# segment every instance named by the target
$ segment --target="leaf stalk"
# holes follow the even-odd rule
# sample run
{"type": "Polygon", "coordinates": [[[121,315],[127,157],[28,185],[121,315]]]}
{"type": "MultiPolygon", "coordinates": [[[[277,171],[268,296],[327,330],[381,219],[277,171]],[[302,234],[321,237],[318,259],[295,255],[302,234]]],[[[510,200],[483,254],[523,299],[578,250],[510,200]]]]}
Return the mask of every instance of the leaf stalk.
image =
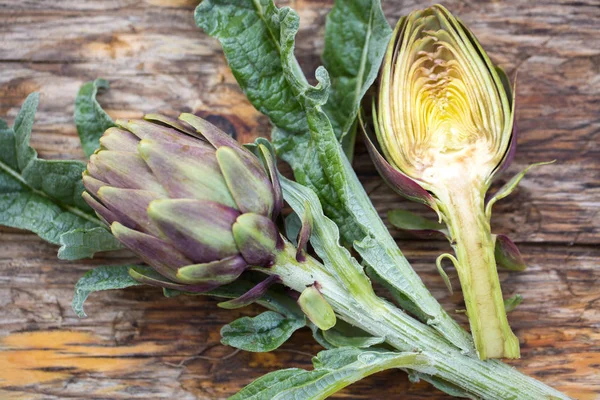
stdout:
{"type": "Polygon", "coordinates": [[[257,268],[262,272],[278,275],[283,284],[297,291],[301,291],[316,280],[320,286],[320,290],[340,319],[360,328],[374,336],[385,338],[386,343],[400,351],[419,351],[430,359],[432,366],[430,374],[419,373],[419,377],[427,380],[440,379],[462,388],[477,398],[488,399],[513,399],[528,400],[551,399],[569,399],[565,395],[544,384],[521,373],[510,366],[494,360],[481,360],[464,354],[430,327],[414,319],[390,303],[376,296],[373,292],[364,294],[359,298],[353,296],[343,284],[326,271],[326,267],[310,256],[303,262],[296,261],[296,248],[287,241],[284,248],[277,254],[274,265],[269,268],[257,268]]]}

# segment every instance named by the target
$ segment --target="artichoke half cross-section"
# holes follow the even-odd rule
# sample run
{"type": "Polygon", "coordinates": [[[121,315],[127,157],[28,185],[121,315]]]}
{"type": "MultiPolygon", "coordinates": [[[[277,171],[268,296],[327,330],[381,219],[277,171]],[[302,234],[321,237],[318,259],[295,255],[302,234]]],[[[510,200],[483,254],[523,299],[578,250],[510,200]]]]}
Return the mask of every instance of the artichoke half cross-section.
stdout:
{"type": "Polygon", "coordinates": [[[472,33],[445,8],[440,5],[414,12],[400,20],[390,42],[381,71],[377,97],[373,107],[373,123],[377,140],[383,155],[369,141],[369,150],[380,173],[399,192],[409,198],[430,205],[446,225],[456,256],[444,255],[455,263],[461,284],[474,341],[480,358],[519,357],[519,343],[508,324],[494,256],[495,239],[490,230],[490,220],[485,211],[485,196],[493,177],[510,158],[514,150],[514,116],[512,92],[504,71],[494,66],[472,33]]]}

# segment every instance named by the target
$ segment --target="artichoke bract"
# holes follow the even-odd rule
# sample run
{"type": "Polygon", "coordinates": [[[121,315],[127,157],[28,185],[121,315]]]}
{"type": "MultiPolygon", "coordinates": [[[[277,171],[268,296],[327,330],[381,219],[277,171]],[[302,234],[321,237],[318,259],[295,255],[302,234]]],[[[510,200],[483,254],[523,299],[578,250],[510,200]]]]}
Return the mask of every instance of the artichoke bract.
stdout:
{"type": "Polygon", "coordinates": [[[508,80],[502,70],[494,66],[472,33],[444,7],[438,5],[412,13],[399,21],[389,45],[381,72],[377,100],[372,110],[376,137],[384,156],[369,141],[369,150],[379,171],[394,188],[406,197],[429,205],[447,225],[449,234],[456,256],[443,255],[454,262],[460,279],[475,345],[481,358],[519,357],[519,342],[508,325],[494,255],[495,242],[490,230],[490,218],[485,212],[485,195],[495,174],[509,161],[514,151],[514,99],[508,80]]]}
{"type": "Polygon", "coordinates": [[[83,180],[86,190],[83,195],[86,201],[109,226],[115,237],[154,269],[159,274],[145,274],[136,268],[129,271],[132,276],[143,283],[192,292],[204,292],[234,281],[250,266],[268,266],[273,262],[275,249],[283,244],[274,221],[282,207],[281,191],[276,173],[266,171],[256,157],[223,132],[203,119],[191,114],[182,114],[178,120],[159,115],[146,115],[144,120],[116,121],[117,126],[107,130],[100,140],[101,146],[90,158],[83,180]]]}

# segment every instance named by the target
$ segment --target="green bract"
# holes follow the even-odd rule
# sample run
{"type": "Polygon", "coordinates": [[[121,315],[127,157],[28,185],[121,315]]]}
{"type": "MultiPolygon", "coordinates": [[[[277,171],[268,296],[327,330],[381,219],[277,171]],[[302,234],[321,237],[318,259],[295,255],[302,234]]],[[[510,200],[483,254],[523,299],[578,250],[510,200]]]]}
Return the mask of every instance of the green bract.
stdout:
{"type": "Polygon", "coordinates": [[[116,238],[154,268],[161,276],[144,274],[141,269],[131,269],[130,274],[136,279],[145,283],[192,292],[203,292],[233,281],[249,266],[268,266],[273,260],[275,250],[281,240],[273,219],[280,213],[282,201],[277,176],[266,172],[256,157],[224,133],[209,123],[191,114],[181,114],[179,121],[156,115],[147,115],[144,120],[116,121],[117,126],[107,130],[100,140],[101,146],[91,157],[83,179],[87,191],[83,196],[88,203],[109,226],[116,238]]]}
{"type": "Polygon", "coordinates": [[[514,114],[512,94],[504,73],[493,65],[471,32],[442,6],[437,5],[424,10],[414,12],[400,20],[389,45],[382,69],[377,101],[373,111],[376,136],[385,158],[370,144],[369,149],[380,172],[393,187],[404,196],[429,205],[448,226],[447,234],[458,256],[444,255],[438,259],[439,270],[441,259],[448,258],[454,262],[460,278],[475,345],[481,358],[519,357],[519,342],[508,326],[494,255],[495,241],[490,231],[489,216],[485,211],[485,194],[495,173],[509,160],[514,150],[513,124],[514,114]]]}

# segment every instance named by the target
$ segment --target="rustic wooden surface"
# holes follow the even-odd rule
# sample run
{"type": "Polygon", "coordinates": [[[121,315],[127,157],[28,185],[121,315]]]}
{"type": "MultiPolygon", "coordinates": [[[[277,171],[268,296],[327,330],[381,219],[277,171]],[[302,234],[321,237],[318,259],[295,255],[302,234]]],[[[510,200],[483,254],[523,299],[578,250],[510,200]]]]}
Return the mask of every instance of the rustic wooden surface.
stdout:
{"type": "MultiPolygon", "coordinates": [[[[596,0],[548,0],[466,1],[452,0],[444,3],[473,29],[494,60],[513,73],[518,69],[518,105],[519,147],[515,162],[501,181],[531,162],[556,159],[557,163],[534,170],[525,179],[516,193],[495,206],[494,231],[508,234],[518,242],[530,268],[524,273],[501,273],[505,295],[521,293],[526,301],[508,317],[522,344],[523,358],[511,364],[578,399],[600,399],[600,148],[600,3],[596,0]]],[[[235,312],[217,309],[215,300],[204,298],[163,298],[158,290],[144,288],[93,294],[87,304],[88,319],[77,319],[70,307],[73,287],[78,277],[95,265],[119,264],[131,259],[124,253],[87,262],[61,262],[56,259],[57,248],[26,232],[2,227],[0,234],[0,399],[110,398],[222,399],[264,373],[283,367],[309,367],[311,355],[320,350],[307,331],[299,331],[281,349],[269,354],[237,353],[219,343],[219,327],[241,315],[254,315],[258,310],[252,307],[235,312]]],[[[83,158],[72,119],[74,98],[81,83],[101,76],[111,81],[112,88],[99,99],[112,117],[137,117],[146,112],[202,112],[244,142],[269,133],[268,122],[249,105],[229,72],[218,44],[194,27],[192,14],[196,1],[180,0],[21,1],[0,0],[0,117],[12,122],[27,93],[41,91],[41,102],[32,137],[32,144],[44,158],[83,158]]],[[[424,383],[410,384],[401,372],[387,371],[352,386],[335,397],[351,399],[403,398],[408,399],[441,399],[447,397],[424,383]]],[[[289,3],[300,12],[302,25],[296,54],[307,73],[319,66],[325,16],[332,1],[298,1],[289,3]]],[[[449,310],[462,308],[460,294],[449,296],[435,270],[434,259],[448,244],[419,241],[394,230],[403,251],[435,294],[449,310]]],[[[381,214],[395,207],[420,209],[397,198],[379,179],[360,145],[355,166],[381,214]]],[[[430,1],[386,1],[384,7],[391,23],[404,14],[430,1]]],[[[455,272],[450,277],[458,285],[455,272]]]]}

